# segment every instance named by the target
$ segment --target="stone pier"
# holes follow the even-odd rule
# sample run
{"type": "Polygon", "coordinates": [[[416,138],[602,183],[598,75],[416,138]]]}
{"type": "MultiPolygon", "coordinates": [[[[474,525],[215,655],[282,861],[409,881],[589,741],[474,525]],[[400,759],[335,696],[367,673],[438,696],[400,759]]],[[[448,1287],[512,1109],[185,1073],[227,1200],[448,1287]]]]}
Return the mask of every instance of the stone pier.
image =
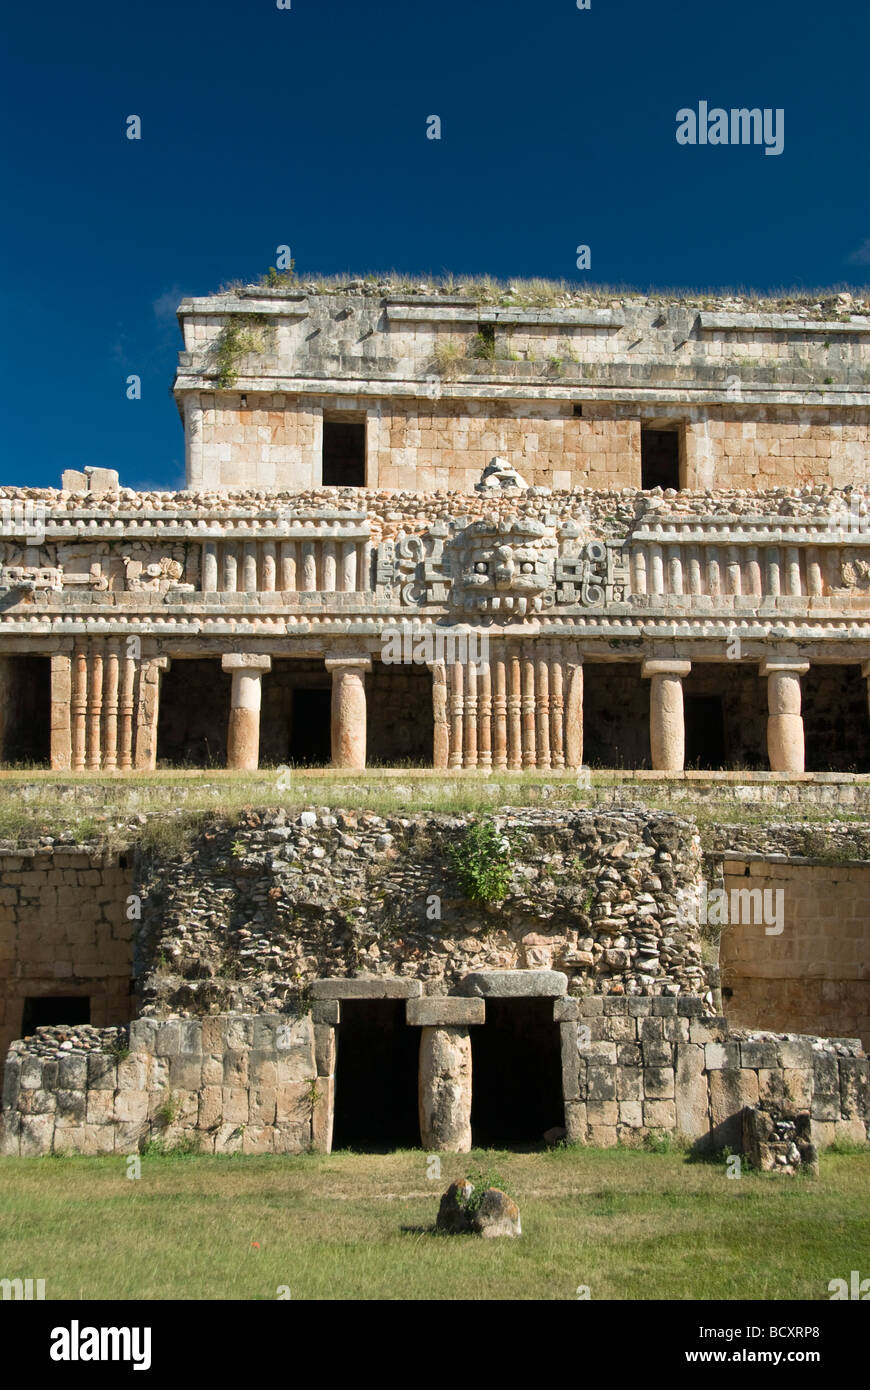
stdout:
{"type": "Polygon", "coordinates": [[[642,667],[642,677],[651,679],[650,696],[650,742],[652,769],[671,772],[683,771],[685,762],[685,724],[682,680],[691,670],[691,662],[683,660],[646,660],[642,667]]]}
{"type": "Polygon", "coordinates": [[[271,657],[245,653],[224,654],[222,661],[223,670],[232,673],[231,708],[228,735],[227,764],[230,769],[249,771],[257,769],[259,761],[260,717],[262,694],[262,675],[271,670],[271,657]]]}
{"type": "Polygon", "coordinates": [[[406,1018],[409,1025],[421,1027],[418,1097],[421,1143],[429,1151],[470,1152],[472,1145],[471,1118],[472,1082],[472,1058],[469,1026],[485,1023],[485,1007],[483,999],[467,999],[439,996],[409,1000],[406,1006],[406,1018]]]}
{"type": "Polygon", "coordinates": [[[365,674],[373,669],[369,656],[327,658],[325,665],[332,675],[332,717],[331,728],[332,750],[332,765],[339,768],[362,770],[366,764],[366,728],[367,722],[365,674]]]}
{"type": "Polygon", "coordinates": [[[768,716],[767,731],[768,753],[771,770],[776,772],[801,773],[805,771],[805,747],[803,719],[801,713],[801,690],[800,677],[808,672],[811,663],[795,658],[778,656],[761,662],[760,675],[767,678],[768,690],[768,716]]]}

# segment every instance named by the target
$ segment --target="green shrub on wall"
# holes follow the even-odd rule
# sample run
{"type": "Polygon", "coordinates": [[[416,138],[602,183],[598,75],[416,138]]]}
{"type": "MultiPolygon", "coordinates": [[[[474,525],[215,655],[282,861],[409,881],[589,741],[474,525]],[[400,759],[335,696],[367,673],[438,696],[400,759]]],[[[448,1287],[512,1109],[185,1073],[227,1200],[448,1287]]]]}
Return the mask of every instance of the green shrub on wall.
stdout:
{"type": "Polygon", "coordinates": [[[448,853],[465,897],[471,902],[492,903],[501,901],[507,896],[510,886],[513,859],[511,845],[505,834],[499,830],[490,818],[470,825],[460,842],[448,846],[448,853]]]}

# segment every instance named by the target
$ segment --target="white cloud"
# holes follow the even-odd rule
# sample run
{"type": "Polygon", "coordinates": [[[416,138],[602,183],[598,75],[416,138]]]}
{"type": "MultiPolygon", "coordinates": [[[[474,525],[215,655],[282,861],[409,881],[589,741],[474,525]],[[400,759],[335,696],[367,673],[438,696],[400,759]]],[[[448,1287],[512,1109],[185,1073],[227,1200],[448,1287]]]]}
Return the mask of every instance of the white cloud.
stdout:
{"type": "Polygon", "coordinates": [[[170,289],[166,290],[153,301],[153,307],[155,315],[158,319],[175,319],[177,308],[184,294],[177,285],[173,285],[170,289]]]}
{"type": "Polygon", "coordinates": [[[866,239],[848,258],[849,263],[864,264],[870,264],[870,239],[866,239]]]}

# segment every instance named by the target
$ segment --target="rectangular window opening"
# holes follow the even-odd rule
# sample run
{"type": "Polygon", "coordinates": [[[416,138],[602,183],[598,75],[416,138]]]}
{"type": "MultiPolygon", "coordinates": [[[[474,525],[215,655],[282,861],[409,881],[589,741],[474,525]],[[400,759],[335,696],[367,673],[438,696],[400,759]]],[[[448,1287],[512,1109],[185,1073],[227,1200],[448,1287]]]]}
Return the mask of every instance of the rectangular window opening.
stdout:
{"type": "Polygon", "coordinates": [[[365,422],[348,422],[343,420],[323,419],[322,472],[322,486],[364,487],[366,483],[366,461],[365,422]]]}
{"type": "Polygon", "coordinates": [[[48,995],[25,998],[22,1019],[22,1037],[29,1037],[37,1027],[87,1024],[91,1021],[90,998],[86,996],[71,996],[48,995]]]}
{"type": "Polygon", "coordinates": [[[644,491],[657,488],[680,490],[681,431],[677,428],[671,429],[641,429],[641,486],[644,491]]]}

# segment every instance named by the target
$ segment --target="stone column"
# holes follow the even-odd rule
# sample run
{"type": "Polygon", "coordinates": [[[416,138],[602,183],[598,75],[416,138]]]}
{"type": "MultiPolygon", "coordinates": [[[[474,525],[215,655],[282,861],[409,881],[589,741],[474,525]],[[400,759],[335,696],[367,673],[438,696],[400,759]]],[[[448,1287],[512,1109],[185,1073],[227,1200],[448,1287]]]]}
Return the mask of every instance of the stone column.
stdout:
{"type": "Polygon", "coordinates": [[[85,766],[86,748],[86,720],[88,685],[88,653],[86,643],[77,642],[73,657],[71,703],[71,766],[74,771],[83,770],[85,766]]]}
{"type": "Polygon", "coordinates": [[[651,679],[650,698],[650,740],[652,769],[670,772],[683,771],[685,759],[685,734],[682,680],[692,670],[690,661],[668,660],[645,660],[642,667],[642,677],[651,679]]]}
{"type": "Polygon", "coordinates": [[[142,659],[139,670],[138,701],[135,742],[135,770],[152,771],[156,768],[157,746],[157,728],[159,713],[160,683],[162,675],[170,666],[170,658],[162,656],[142,659]]]}
{"type": "Polygon", "coordinates": [[[419,1115],[422,1147],[431,1152],[470,1152],[472,1145],[471,1125],[472,1071],[471,1041],[468,1026],[426,1026],[421,1028],[419,1063],[419,1115]]]}
{"type": "Polygon", "coordinates": [[[432,695],[434,732],[433,745],[433,768],[446,768],[448,764],[449,748],[449,729],[447,719],[447,698],[446,669],[444,661],[435,661],[428,664],[432,677],[432,695]]]}
{"type": "Polygon", "coordinates": [[[771,771],[801,774],[805,768],[804,726],[801,711],[801,692],[800,677],[809,670],[810,663],[795,657],[776,656],[762,661],[759,674],[768,680],[768,720],[767,731],[768,755],[771,771]]]}
{"type": "Polygon", "coordinates": [[[332,673],[332,767],[364,770],[366,763],[366,706],[365,673],[372,670],[371,658],[367,656],[326,658],[326,669],[332,673]]]}
{"type": "Polygon", "coordinates": [[[128,642],[128,649],[124,654],[120,678],[119,709],[119,752],[118,765],[121,770],[129,770],[133,762],[133,720],[135,704],[135,689],[137,669],[137,660],[130,652],[128,642]]]}
{"type": "Polygon", "coordinates": [[[231,705],[228,732],[227,766],[231,769],[249,771],[257,769],[259,761],[260,717],[262,690],[262,675],[271,670],[271,657],[247,653],[232,653],[222,656],[222,669],[232,673],[231,705]]]}
{"type": "Polygon", "coordinates": [[[72,665],[69,651],[51,655],[50,763],[52,770],[68,771],[71,765],[72,753],[71,721],[72,665]]]}
{"type": "Polygon", "coordinates": [[[565,765],[569,768],[581,768],[583,757],[583,659],[580,652],[569,647],[565,659],[566,685],[564,720],[565,730],[565,765]]]}
{"type": "Polygon", "coordinates": [[[514,643],[510,646],[510,684],[508,697],[509,747],[508,769],[519,770],[522,766],[522,749],[523,745],[522,730],[522,669],[518,644],[514,643]]]}
{"type": "Polygon", "coordinates": [[[104,749],[103,768],[107,771],[116,770],[118,763],[118,723],[119,701],[120,645],[119,639],[108,639],[104,672],[105,676],[105,685],[103,705],[104,711],[104,749]]]}

